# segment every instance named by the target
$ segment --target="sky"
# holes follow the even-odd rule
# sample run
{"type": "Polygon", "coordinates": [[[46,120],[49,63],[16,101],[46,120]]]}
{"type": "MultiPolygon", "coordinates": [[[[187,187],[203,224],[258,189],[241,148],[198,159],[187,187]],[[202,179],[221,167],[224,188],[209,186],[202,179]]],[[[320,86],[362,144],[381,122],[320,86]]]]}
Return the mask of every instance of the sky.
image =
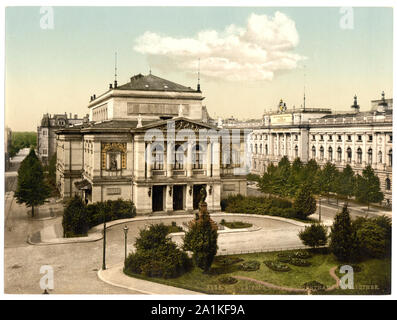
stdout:
{"type": "Polygon", "coordinates": [[[363,8],[343,9],[339,8],[239,7],[54,7],[50,9],[38,7],[8,7],[6,11],[5,122],[13,131],[35,131],[44,113],[76,113],[81,117],[87,113],[90,95],[104,93],[114,78],[114,56],[117,51],[117,78],[119,84],[125,84],[134,74],[152,74],[186,86],[196,87],[199,68],[201,89],[205,98],[203,102],[212,117],[260,118],[264,111],[275,110],[280,99],[284,99],[288,108],[299,107],[303,104],[303,92],[306,91],[306,107],[331,108],[335,111],[348,111],[356,93],[362,110],[369,110],[371,100],[380,98],[381,92],[385,91],[386,97],[392,97],[393,64],[393,13],[391,8],[363,8]]]}

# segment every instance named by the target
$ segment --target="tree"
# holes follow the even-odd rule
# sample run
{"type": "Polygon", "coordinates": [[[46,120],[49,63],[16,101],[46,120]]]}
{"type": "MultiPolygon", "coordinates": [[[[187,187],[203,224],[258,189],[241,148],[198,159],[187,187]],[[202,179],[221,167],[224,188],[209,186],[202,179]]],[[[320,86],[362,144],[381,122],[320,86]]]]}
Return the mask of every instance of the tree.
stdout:
{"type": "Polygon", "coordinates": [[[184,250],[191,251],[193,252],[193,260],[197,266],[203,270],[205,274],[208,272],[215,256],[218,248],[217,243],[218,234],[216,229],[211,222],[209,214],[208,213],[203,215],[197,220],[191,223],[189,227],[189,231],[185,234],[184,241],[184,250]]]}
{"type": "Polygon", "coordinates": [[[306,184],[300,187],[297,193],[295,200],[293,204],[293,208],[295,212],[296,216],[302,219],[305,219],[316,211],[316,201],[312,194],[310,187],[306,184]]]}
{"type": "Polygon", "coordinates": [[[336,256],[338,260],[343,261],[348,261],[352,259],[354,252],[355,243],[354,230],[352,226],[350,215],[346,204],[343,208],[335,217],[333,224],[331,228],[330,239],[330,249],[332,253],[336,256]]]}
{"type": "Polygon", "coordinates": [[[48,168],[48,181],[51,186],[56,187],[56,169],[57,157],[56,153],[53,155],[52,155],[49,161],[48,168]]]}
{"type": "Polygon", "coordinates": [[[17,189],[15,193],[15,196],[17,200],[17,203],[24,203],[26,206],[31,207],[31,216],[34,217],[34,207],[43,204],[50,195],[50,190],[44,179],[44,175],[43,168],[33,149],[31,149],[28,155],[21,163],[20,167],[18,171],[18,180],[17,189]]]}
{"type": "Polygon", "coordinates": [[[355,194],[358,201],[365,203],[367,203],[369,212],[369,207],[371,202],[381,202],[384,198],[384,194],[380,190],[380,183],[379,178],[375,175],[374,171],[370,165],[369,165],[363,170],[362,175],[357,175],[355,194]]]}
{"type": "Polygon", "coordinates": [[[314,223],[309,226],[306,226],[305,229],[299,232],[299,237],[304,245],[309,246],[312,248],[316,248],[327,244],[327,229],[328,228],[323,225],[318,223],[314,223]]]}
{"type": "Polygon", "coordinates": [[[329,160],[319,173],[318,178],[318,185],[321,186],[321,193],[324,193],[327,197],[329,203],[329,199],[330,193],[334,191],[334,184],[335,178],[337,174],[337,170],[334,164],[330,164],[329,160]]]}
{"type": "Polygon", "coordinates": [[[81,198],[76,195],[71,199],[70,199],[67,205],[64,210],[63,218],[62,223],[64,233],[64,237],[71,237],[85,235],[87,232],[89,227],[88,224],[88,220],[86,207],[81,198]]]}
{"type": "Polygon", "coordinates": [[[346,197],[346,202],[348,203],[349,196],[350,197],[354,195],[355,185],[355,175],[353,170],[349,164],[347,164],[343,171],[338,174],[335,182],[335,186],[334,188],[337,195],[338,196],[342,197],[346,197]]]}

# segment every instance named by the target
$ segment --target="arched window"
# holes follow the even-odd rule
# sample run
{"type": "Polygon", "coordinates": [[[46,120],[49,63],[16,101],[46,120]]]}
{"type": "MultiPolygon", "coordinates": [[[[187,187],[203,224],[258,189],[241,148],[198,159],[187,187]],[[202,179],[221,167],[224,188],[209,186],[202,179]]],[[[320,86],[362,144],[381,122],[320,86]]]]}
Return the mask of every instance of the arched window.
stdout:
{"type": "Polygon", "coordinates": [[[373,157],[373,153],[372,148],[369,148],[368,151],[368,163],[371,164],[372,164],[373,157]]]}
{"type": "Polygon", "coordinates": [[[296,145],[294,149],[295,151],[295,157],[298,157],[298,146],[296,145]]]}
{"type": "Polygon", "coordinates": [[[259,151],[260,154],[264,154],[262,152],[262,144],[260,144],[259,151]]]}
{"type": "Polygon", "coordinates": [[[341,147],[338,147],[337,152],[337,161],[340,162],[342,161],[342,151],[341,147]]]}
{"type": "Polygon", "coordinates": [[[324,160],[324,148],[322,145],[320,148],[320,160],[324,160]]]}
{"type": "Polygon", "coordinates": [[[182,145],[176,144],[174,150],[175,150],[174,169],[180,170],[184,168],[184,149],[182,145]]]}
{"type": "Polygon", "coordinates": [[[328,152],[328,157],[329,161],[332,161],[333,159],[333,151],[332,147],[329,147],[328,152]]]}
{"type": "Polygon", "coordinates": [[[316,147],[314,146],[312,146],[312,158],[314,159],[316,156],[316,147]]]}
{"type": "Polygon", "coordinates": [[[386,178],[385,182],[385,186],[386,190],[390,191],[391,189],[391,182],[389,178],[386,178]]]}
{"type": "Polygon", "coordinates": [[[380,150],[378,153],[378,163],[382,163],[382,153],[380,150]]]}
{"type": "Polygon", "coordinates": [[[158,144],[154,145],[152,150],[153,164],[153,170],[163,170],[164,166],[164,149],[162,145],[161,144],[158,144]]]}
{"type": "Polygon", "coordinates": [[[362,150],[363,149],[359,148],[357,150],[357,161],[360,165],[362,162],[362,150]]]}
{"type": "Polygon", "coordinates": [[[266,143],[265,148],[265,155],[268,155],[268,146],[266,143]]]}
{"type": "Polygon", "coordinates": [[[392,166],[392,149],[390,149],[388,153],[388,165],[391,166],[392,166]]]}
{"type": "Polygon", "coordinates": [[[352,151],[350,147],[348,147],[346,152],[347,154],[347,162],[350,163],[351,163],[352,159],[352,151]]]}
{"type": "Polygon", "coordinates": [[[202,169],[203,167],[203,158],[204,154],[202,146],[200,144],[196,144],[194,148],[195,148],[193,155],[194,155],[193,164],[193,169],[202,169]]]}
{"type": "Polygon", "coordinates": [[[258,152],[258,147],[256,143],[255,145],[255,154],[259,153],[258,152]]]}

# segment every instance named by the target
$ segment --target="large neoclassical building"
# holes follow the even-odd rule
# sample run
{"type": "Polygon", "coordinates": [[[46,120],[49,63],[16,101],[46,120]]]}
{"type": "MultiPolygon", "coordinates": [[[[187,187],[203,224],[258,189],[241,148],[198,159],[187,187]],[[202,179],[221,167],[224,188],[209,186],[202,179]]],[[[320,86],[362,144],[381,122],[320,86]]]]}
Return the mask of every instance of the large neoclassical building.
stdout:
{"type": "Polygon", "coordinates": [[[244,133],[239,131],[228,136],[228,131],[221,128],[221,123],[214,125],[202,103],[204,98],[199,85],[194,89],[177,84],[150,74],[145,76],[140,74],[132,77],[128,83],[118,86],[116,80],[103,95],[92,96],[88,105],[89,119],[81,123],[72,125],[57,132],[57,183],[61,196],[65,199],[79,193],[87,203],[121,198],[132,200],[135,204],[138,214],[183,210],[187,211],[197,209],[200,198],[200,190],[204,187],[207,192],[207,203],[210,210],[220,210],[220,199],[230,194],[246,194],[245,161],[246,154],[244,133]]]}
{"type": "Polygon", "coordinates": [[[384,92],[381,99],[371,101],[371,110],[361,113],[356,96],[351,107],[352,111],[344,113],[332,113],[330,109],[312,108],[302,108],[290,110],[286,110],[285,103],[281,102],[277,112],[269,112],[264,114],[262,126],[254,128],[250,136],[250,146],[252,153],[252,163],[251,172],[257,174],[263,174],[269,164],[278,162],[283,156],[287,156],[291,162],[298,157],[304,162],[314,158],[321,166],[329,161],[335,164],[337,168],[342,169],[347,164],[351,165],[355,172],[361,172],[367,165],[371,165],[380,179],[382,191],[385,195],[385,204],[391,204],[392,198],[392,133],[393,103],[392,99],[385,99],[384,92]]]}

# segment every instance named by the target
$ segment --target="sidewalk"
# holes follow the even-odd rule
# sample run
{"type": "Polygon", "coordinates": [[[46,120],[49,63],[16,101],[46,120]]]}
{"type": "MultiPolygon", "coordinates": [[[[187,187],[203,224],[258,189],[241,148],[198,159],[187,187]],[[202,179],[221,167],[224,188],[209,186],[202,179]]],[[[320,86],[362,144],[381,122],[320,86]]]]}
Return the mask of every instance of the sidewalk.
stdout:
{"type": "Polygon", "coordinates": [[[104,270],[99,270],[97,274],[99,279],[111,285],[135,291],[141,292],[142,294],[159,295],[201,295],[202,293],[197,292],[175,287],[170,286],[150,281],[135,278],[125,275],[123,271],[123,263],[120,263],[104,270]]]}

